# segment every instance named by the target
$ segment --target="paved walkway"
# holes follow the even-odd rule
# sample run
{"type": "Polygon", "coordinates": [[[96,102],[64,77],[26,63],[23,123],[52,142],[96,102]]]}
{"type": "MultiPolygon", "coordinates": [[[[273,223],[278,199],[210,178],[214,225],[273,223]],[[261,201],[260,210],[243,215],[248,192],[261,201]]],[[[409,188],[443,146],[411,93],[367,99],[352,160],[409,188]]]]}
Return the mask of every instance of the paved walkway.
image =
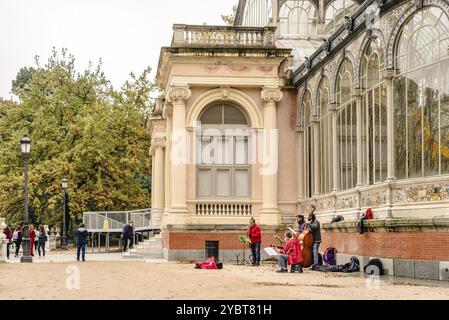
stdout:
{"type": "MultiPolygon", "coordinates": [[[[47,254],[45,258],[41,258],[37,256],[33,257],[33,263],[51,263],[68,262],[72,262],[76,261],[76,254],[72,252],[65,253],[53,253],[47,254]]],[[[124,260],[122,253],[115,252],[113,253],[86,253],[86,260],[93,262],[114,261],[116,262],[121,261],[128,261],[130,260],[124,260]]],[[[7,263],[15,264],[20,263],[20,257],[18,258],[11,257],[7,263]]],[[[167,263],[167,260],[159,260],[154,259],[150,260],[142,260],[146,262],[163,263],[167,263]]]]}

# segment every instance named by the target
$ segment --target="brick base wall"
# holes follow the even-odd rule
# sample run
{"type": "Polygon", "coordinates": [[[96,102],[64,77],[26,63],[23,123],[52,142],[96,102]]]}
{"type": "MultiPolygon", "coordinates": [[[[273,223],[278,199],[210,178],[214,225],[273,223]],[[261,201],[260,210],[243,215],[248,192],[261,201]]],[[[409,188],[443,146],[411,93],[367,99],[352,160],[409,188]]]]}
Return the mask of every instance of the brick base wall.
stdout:
{"type": "Polygon", "coordinates": [[[367,233],[363,235],[356,233],[322,233],[323,242],[320,249],[322,251],[329,247],[335,247],[339,253],[372,257],[378,257],[396,259],[429,260],[440,261],[449,261],[449,233],[425,232],[415,232],[393,233],[383,232],[367,233]]]}
{"type": "MultiPolygon", "coordinates": [[[[219,241],[219,250],[242,250],[242,244],[238,240],[238,235],[245,235],[245,233],[239,232],[163,232],[163,238],[164,248],[171,250],[204,250],[206,241],[219,241]]],[[[262,248],[267,247],[271,244],[275,243],[274,236],[278,235],[283,239],[282,233],[277,233],[272,231],[268,232],[262,232],[262,248]]]]}

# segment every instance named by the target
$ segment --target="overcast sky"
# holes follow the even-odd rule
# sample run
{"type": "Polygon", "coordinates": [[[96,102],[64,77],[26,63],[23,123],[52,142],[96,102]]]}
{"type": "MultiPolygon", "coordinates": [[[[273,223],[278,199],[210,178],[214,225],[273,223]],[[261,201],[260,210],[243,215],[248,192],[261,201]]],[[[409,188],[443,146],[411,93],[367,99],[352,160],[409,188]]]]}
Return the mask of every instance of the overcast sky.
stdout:
{"type": "Polygon", "coordinates": [[[90,60],[95,62],[102,58],[104,71],[116,88],[127,79],[130,72],[140,73],[145,67],[150,66],[156,71],[160,47],[169,45],[172,37],[172,25],[176,23],[197,24],[222,24],[221,15],[231,13],[232,7],[239,0],[0,0],[0,97],[10,98],[11,82],[21,67],[34,65],[34,55],[40,55],[42,63],[46,61],[54,46],[58,49],[65,48],[76,57],[78,69],[84,69],[90,60]]]}

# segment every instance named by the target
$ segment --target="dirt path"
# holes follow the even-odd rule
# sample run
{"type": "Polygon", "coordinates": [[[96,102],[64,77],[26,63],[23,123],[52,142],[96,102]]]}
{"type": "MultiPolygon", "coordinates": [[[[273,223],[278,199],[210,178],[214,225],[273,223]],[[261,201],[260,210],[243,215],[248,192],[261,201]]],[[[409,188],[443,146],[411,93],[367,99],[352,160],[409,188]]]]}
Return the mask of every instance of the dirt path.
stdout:
{"type": "Polygon", "coordinates": [[[222,299],[239,300],[258,299],[262,300],[297,299],[343,299],[347,300],[358,299],[449,299],[449,283],[427,282],[408,284],[403,281],[396,283],[388,279],[380,281],[379,290],[367,289],[366,278],[341,274],[325,274],[306,271],[304,274],[274,274],[274,266],[265,266],[257,268],[226,265],[222,271],[211,271],[195,270],[192,265],[151,263],[128,261],[122,262],[55,263],[26,265],[16,264],[0,264],[0,299],[115,299],[119,300],[134,299],[144,300],[157,299],[222,299]],[[76,286],[76,270],[79,270],[79,290],[67,290],[66,282],[71,286],[76,286]]]}

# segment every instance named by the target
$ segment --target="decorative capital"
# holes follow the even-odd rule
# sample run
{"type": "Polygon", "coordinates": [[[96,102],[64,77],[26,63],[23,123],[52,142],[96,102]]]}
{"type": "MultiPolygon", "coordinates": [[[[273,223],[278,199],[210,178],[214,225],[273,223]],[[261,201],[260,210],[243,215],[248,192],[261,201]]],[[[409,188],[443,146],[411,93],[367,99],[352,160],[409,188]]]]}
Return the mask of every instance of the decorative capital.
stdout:
{"type": "Polygon", "coordinates": [[[383,72],[382,77],[387,80],[391,80],[395,77],[396,73],[394,69],[385,69],[383,72]]]}
{"type": "Polygon", "coordinates": [[[278,102],[283,99],[283,94],[280,88],[276,87],[264,87],[261,93],[261,97],[264,102],[278,102]]]}
{"type": "Polygon", "coordinates": [[[191,96],[191,91],[188,86],[170,86],[168,90],[167,96],[170,103],[177,102],[184,100],[188,100],[191,96]]]}
{"type": "Polygon", "coordinates": [[[166,139],[162,137],[157,137],[159,138],[153,138],[151,142],[152,149],[165,148],[166,146],[166,139]]]}

